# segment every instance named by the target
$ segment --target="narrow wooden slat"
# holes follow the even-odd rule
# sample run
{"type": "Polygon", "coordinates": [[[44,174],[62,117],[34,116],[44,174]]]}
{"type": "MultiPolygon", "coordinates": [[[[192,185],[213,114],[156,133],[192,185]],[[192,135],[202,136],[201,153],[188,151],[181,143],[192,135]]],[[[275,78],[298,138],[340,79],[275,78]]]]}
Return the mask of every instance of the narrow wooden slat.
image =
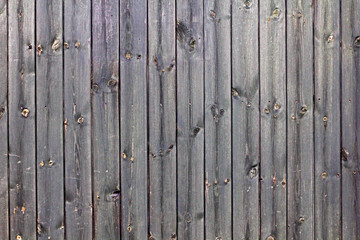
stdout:
{"type": "Polygon", "coordinates": [[[120,146],[121,156],[121,171],[122,233],[122,239],[148,239],[148,233],[147,194],[147,187],[148,183],[147,178],[147,78],[146,74],[147,56],[147,1],[141,0],[124,0],[120,2],[120,57],[121,65],[120,69],[121,109],[120,113],[121,119],[121,142],[120,146]]]}
{"type": "Polygon", "coordinates": [[[314,218],[313,214],[314,208],[314,156],[313,127],[313,23],[313,9],[312,0],[292,0],[287,2],[287,90],[287,104],[288,108],[287,112],[288,158],[288,179],[287,183],[288,187],[288,239],[314,239],[314,218]]]}
{"type": "Polygon", "coordinates": [[[315,1],[315,24],[314,28],[315,42],[314,48],[315,56],[315,127],[315,213],[315,239],[340,239],[340,198],[341,194],[340,189],[340,88],[339,58],[340,60],[339,41],[339,22],[340,10],[339,0],[333,1],[315,1]]]}
{"type": "Polygon", "coordinates": [[[150,215],[150,236],[154,239],[176,239],[177,214],[176,213],[176,111],[175,66],[175,0],[158,0],[156,1],[149,1],[148,9],[149,53],[149,103],[149,157],[150,215]]]}
{"type": "Polygon", "coordinates": [[[357,0],[351,0],[347,1],[341,1],[342,35],[342,126],[342,208],[342,239],[360,239],[360,154],[360,144],[359,140],[360,136],[360,81],[360,21],[359,17],[360,9],[360,2],[357,0]]]}
{"type": "Polygon", "coordinates": [[[93,195],[94,203],[95,239],[120,239],[120,196],[119,155],[119,96],[118,92],[119,72],[119,2],[116,0],[107,0],[105,1],[93,1],[92,10],[93,14],[92,25],[93,40],[92,57],[93,80],[92,87],[92,130],[93,168],[93,182],[94,190],[93,195]]]}
{"type": "Polygon", "coordinates": [[[261,239],[286,239],[286,85],[285,30],[286,11],[284,0],[267,1],[261,1],[260,8],[260,89],[261,133],[261,167],[260,171],[261,197],[261,239]]]}
{"type": "Polygon", "coordinates": [[[62,21],[63,17],[62,10],[62,0],[47,1],[37,0],[36,3],[36,86],[37,139],[37,155],[36,159],[37,169],[37,181],[38,239],[64,239],[64,213],[63,146],[63,51],[62,46],[63,32],[62,21]]]}
{"type": "Polygon", "coordinates": [[[90,49],[91,45],[91,0],[65,0],[64,5],[64,117],[65,157],[65,215],[66,239],[91,239],[92,235],[92,202],[91,179],[91,106],[90,95],[91,81],[90,77],[91,69],[90,49]]]}
{"type": "Polygon", "coordinates": [[[1,72],[0,79],[0,137],[1,135],[0,142],[0,212],[2,213],[0,216],[0,238],[5,240],[9,238],[9,228],[8,197],[8,111],[7,107],[8,85],[7,72],[8,74],[7,49],[8,37],[7,30],[8,32],[7,21],[7,13],[8,9],[6,0],[0,0],[0,74],[1,72]]]}
{"type": "Polygon", "coordinates": [[[8,99],[9,109],[9,150],[10,206],[10,239],[22,238],[23,239],[36,239],[36,184],[35,179],[36,167],[35,152],[36,148],[35,107],[35,5],[34,1],[13,0],[8,2],[9,22],[9,40],[8,44],[9,64],[9,95],[8,99]]]}
{"type": "Polygon", "coordinates": [[[232,183],[233,189],[233,239],[259,239],[259,225],[260,221],[259,214],[259,179],[258,175],[259,167],[259,90],[258,29],[258,1],[252,1],[234,0],[232,6],[232,133],[233,179],[232,183]]]}
{"type": "Polygon", "coordinates": [[[204,239],[204,142],[204,61],[203,50],[204,46],[203,33],[203,1],[194,1],[182,0],[177,2],[176,6],[177,24],[176,28],[177,48],[177,58],[176,62],[177,70],[177,152],[178,189],[177,191],[178,219],[178,239],[204,239]]]}
{"type": "MultiPolygon", "coordinates": [[[[205,213],[206,239],[231,239],[232,231],[232,207],[231,193],[232,189],[231,168],[231,30],[231,1],[227,0],[221,2],[214,0],[207,0],[204,5],[205,57],[205,164],[205,213]]],[[[191,42],[191,45],[196,44],[191,42]]]]}

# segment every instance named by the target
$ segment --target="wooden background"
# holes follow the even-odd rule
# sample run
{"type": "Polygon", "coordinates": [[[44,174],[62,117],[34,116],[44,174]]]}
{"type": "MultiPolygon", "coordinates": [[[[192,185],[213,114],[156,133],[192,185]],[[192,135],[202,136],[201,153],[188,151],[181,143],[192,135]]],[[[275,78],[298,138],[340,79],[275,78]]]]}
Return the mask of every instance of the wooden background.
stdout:
{"type": "Polygon", "coordinates": [[[34,240],[89,239],[108,240],[117,239],[142,240],[149,239],[210,240],[251,239],[282,240],[286,239],[357,240],[360,236],[360,0],[87,0],[0,0],[0,239],[34,240]]]}

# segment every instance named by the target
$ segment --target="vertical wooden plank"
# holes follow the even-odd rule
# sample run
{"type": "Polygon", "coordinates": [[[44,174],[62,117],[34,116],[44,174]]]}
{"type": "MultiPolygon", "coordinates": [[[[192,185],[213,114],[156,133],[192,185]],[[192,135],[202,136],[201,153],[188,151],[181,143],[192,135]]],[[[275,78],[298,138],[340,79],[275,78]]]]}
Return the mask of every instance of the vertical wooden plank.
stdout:
{"type": "Polygon", "coordinates": [[[176,213],[176,104],[175,79],[175,0],[158,0],[156,1],[149,1],[148,9],[149,53],[149,97],[149,125],[149,179],[150,193],[149,197],[150,205],[150,236],[154,239],[176,239],[177,214],[176,213]]]}
{"type": "Polygon", "coordinates": [[[178,184],[177,198],[178,208],[178,239],[204,239],[204,142],[204,74],[203,35],[203,1],[196,1],[182,0],[177,2],[176,6],[177,24],[176,28],[177,46],[177,143],[177,154],[178,158],[177,165],[178,176],[177,180],[178,184]]]}
{"type": "Polygon", "coordinates": [[[124,0],[120,2],[120,50],[121,66],[120,85],[121,93],[120,100],[121,110],[120,114],[121,118],[121,175],[122,219],[122,239],[148,239],[147,189],[148,182],[147,179],[147,1],[141,0],[124,0]]]}
{"type": "Polygon", "coordinates": [[[340,84],[339,61],[340,57],[339,44],[339,16],[340,10],[339,0],[334,1],[315,1],[315,27],[314,25],[315,44],[315,147],[315,239],[340,239],[340,198],[341,194],[340,189],[340,84]]]}
{"type": "Polygon", "coordinates": [[[9,96],[8,100],[9,108],[9,144],[10,212],[10,239],[22,238],[23,239],[36,239],[36,184],[35,180],[36,168],[35,151],[36,149],[35,106],[35,1],[9,0],[9,40],[8,45],[9,53],[9,96]]]}
{"type": "Polygon", "coordinates": [[[313,130],[313,27],[313,7],[312,0],[291,0],[287,2],[287,104],[288,108],[287,112],[288,158],[288,179],[287,183],[288,187],[288,239],[314,239],[314,219],[313,215],[314,207],[314,153],[313,130]]]}
{"type": "Polygon", "coordinates": [[[0,217],[0,238],[5,240],[9,238],[9,233],[8,192],[8,111],[7,107],[8,89],[8,61],[7,63],[8,57],[7,45],[8,43],[8,25],[7,19],[8,5],[6,0],[0,0],[0,73],[1,71],[0,80],[0,137],[1,135],[0,144],[0,212],[2,213],[0,217]]]}
{"type": "Polygon", "coordinates": [[[64,113],[65,161],[65,191],[66,239],[92,239],[92,212],[91,169],[91,104],[90,96],[91,80],[90,76],[91,72],[91,61],[90,57],[91,39],[91,0],[65,0],[64,5],[64,113]]]}
{"type": "Polygon", "coordinates": [[[231,239],[232,233],[232,225],[231,192],[232,188],[231,169],[231,66],[231,1],[206,0],[204,5],[205,57],[205,164],[205,192],[205,213],[206,239],[231,239]]]}
{"type": "Polygon", "coordinates": [[[284,0],[267,0],[261,2],[260,7],[260,82],[260,88],[261,134],[261,167],[260,171],[261,177],[261,239],[286,239],[286,80],[285,33],[286,9],[284,0]]]}
{"type": "Polygon", "coordinates": [[[36,159],[37,169],[37,181],[38,239],[64,239],[64,213],[63,146],[63,51],[62,46],[63,32],[62,21],[63,17],[62,10],[62,0],[56,0],[52,1],[36,0],[36,80],[37,146],[37,155],[36,159]]]}
{"type": "Polygon", "coordinates": [[[233,179],[232,183],[233,189],[233,239],[259,239],[259,225],[260,221],[259,214],[259,179],[258,175],[259,167],[259,91],[258,28],[258,1],[252,1],[234,0],[232,6],[232,133],[233,179]]]}
{"type": "Polygon", "coordinates": [[[360,238],[360,155],[360,144],[359,140],[360,136],[360,85],[359,81],[360,77],[360,21],[359,17],[360,9],[360,1],[356,0],[351,0],[347,1],[341,1],[342,37],[342,128],[342,210],[342,239],[353,239],[360,238]]]}
{"type": "Polygon", "coordinates": [[[93,194],[94,204],[94,223],[95,239],[120,239],[120,199],[119,162],[120,158],[119,149],[119,107],[118,103],[119,99],[118,89],[119,75],[119,2],[115,0],[106,0],[104,1],[93,1],[92,10],[93,14],[92,27],[93,40],[92,59],[93,78],[92,89],[92,119],[93,173],[93,182],[94,190],[93,194]]]}

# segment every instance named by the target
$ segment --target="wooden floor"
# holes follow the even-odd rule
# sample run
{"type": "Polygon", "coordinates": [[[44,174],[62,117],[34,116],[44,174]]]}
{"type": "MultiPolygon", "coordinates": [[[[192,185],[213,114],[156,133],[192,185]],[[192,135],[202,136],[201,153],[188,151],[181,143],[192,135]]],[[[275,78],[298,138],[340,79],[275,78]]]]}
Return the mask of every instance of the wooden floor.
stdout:
{"type": "Polygon", "coordinates": [[[244,239],[281,240],[289,239],[300,240],[360,240],[360,0],[0,0],[0,240],[113,240],[117,239],[130,240],[240,240],[244,239]]]}

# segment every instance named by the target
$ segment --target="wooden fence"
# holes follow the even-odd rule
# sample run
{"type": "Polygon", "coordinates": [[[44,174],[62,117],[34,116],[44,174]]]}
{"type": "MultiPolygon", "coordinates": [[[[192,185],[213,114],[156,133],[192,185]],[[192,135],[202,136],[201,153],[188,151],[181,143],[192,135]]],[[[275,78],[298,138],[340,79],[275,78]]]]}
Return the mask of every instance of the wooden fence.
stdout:
{"type": "Polygon", "coordinates": [[[35,240],[88,239],[109,240],[117,239],[142,240],[148,239],[211,240],[250,239],[283,240],[287,239],[360,240],[360,0],[82,0],[0,0],[0,239],[35,240]]]}

